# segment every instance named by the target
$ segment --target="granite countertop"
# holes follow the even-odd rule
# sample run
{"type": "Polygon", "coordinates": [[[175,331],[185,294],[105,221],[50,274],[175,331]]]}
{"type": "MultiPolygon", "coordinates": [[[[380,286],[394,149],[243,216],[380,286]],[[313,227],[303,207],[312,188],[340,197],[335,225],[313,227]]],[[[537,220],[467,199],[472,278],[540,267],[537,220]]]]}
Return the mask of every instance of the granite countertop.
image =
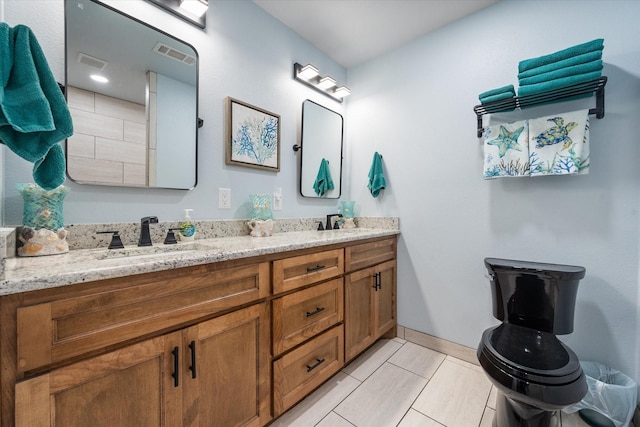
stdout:
{"type": "Polygon", "coordinates": [[[323,246],[331,244],[351,242],[364,239],[397,235],[401,232],[397,229],[357,228],[346,230],[316,231],[297,231],[277,233],[270,237],[257,237],[243,236],[202,239],[191,242],[181,242],[176,245],[157,245],[150,247],[127,246],[123,249],[110,250],[106,249],[89,249],[73,250],[64,254],[36,257],[25,257],[9,258],[5,260],[5,277],[0,282],[0,296],[79,283],[126,276],[189,266],[323,246]]]}

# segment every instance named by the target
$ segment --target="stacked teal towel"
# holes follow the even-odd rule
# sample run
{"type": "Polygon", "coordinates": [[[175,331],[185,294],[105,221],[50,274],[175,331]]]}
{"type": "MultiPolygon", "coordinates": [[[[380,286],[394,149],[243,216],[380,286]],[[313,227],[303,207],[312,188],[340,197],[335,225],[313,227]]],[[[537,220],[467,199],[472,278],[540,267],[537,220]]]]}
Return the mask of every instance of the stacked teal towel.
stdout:
{"type": "Polygon", "coordinates": [[[34,163],[33,176],[37,184],[47,190],[55,189],[65,181],[65,159],[63,149],[59,143],[73,134],[72,120],[64,97],[50,69],[36,37],[28,27],[21,25],[11,28],[5,23],[0,23],[0,141],[18,155],[28,161],[34,163]]]}
{"type": "Polygon", "coordinates": [[[328,191],[334,189],[334,184],[330,174],[329,163],[326,159],[322,158],[316,180],[313,185],[314,190],[317,195],[321,197],[328,191]]]}
{"type": "Polygon", "coordinates": [[[479,99],[482,104],[488,103],[501,100],[512,98],[516,96],[515,90],[513,85],[508,85],[494,89],[484,92],[479,95],[479,99]]]}
{"type": "Polygon", "coordinates": [[[368,182],[368,188],[372,196],[375,198],[379,196],[380,190],[384,189],[386,185],[382,164],[382,156],[378,152],[374,152],[372,164],[370,170],[368,174],[369,181],[368,182]]]}
{"type": "Polygon", "coordinates": [[[519,63],[519,72],[518,77],[519,83],[518,96],[530,95],[561,88],[598,79],[601,75],[603,67],[602,54],[604,43],[604,39],[597,39],[592,41],[571,47],[552,54],[530,59],[524,60],[519,63]]]}

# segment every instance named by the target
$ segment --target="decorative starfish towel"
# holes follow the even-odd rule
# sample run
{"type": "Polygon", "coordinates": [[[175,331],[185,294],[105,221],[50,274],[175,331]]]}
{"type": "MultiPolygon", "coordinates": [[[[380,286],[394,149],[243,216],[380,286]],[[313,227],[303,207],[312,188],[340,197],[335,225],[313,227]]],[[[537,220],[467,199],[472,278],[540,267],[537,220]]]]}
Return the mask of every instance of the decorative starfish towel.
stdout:
{"type": "Polygon", "coordinates": [[[589,143],[589,123],[588,110],[581,110],[529,120],[529,157],[531,176],[550,175],[581,174],[588,173],[590,156],[589,143]]]}
{"type": "Polygon", "coordinates": [[[501,124],[491,126],[485,130],[484,137],[484,155],[485,159],[484,168],[484,178],[489,179],[512,176],[527,176],[530,174],[529,169],[529,130],[527,121],[519,121],[511,123],[501,124]]]}

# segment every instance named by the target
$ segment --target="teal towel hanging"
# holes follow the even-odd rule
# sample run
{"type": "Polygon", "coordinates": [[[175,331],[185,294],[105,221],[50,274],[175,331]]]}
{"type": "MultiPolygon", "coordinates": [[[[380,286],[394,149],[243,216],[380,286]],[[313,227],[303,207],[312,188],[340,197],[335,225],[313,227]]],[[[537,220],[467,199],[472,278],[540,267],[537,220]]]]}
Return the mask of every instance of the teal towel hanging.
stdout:
{"type": "Polygon", "coordinates": [[[386,185],[382,164],[382,156],[376,151],[373,156],[373,160],[368,176],[369,180],[368,184],[368,188],[371,194],[375,199],[380,195],[380,190],[384,189],[386,185]]]}
{"type": "Polygon", "coordinates": [[[72,120],[63,94],[51,71],[35,35],[28,27],[21,25],[11,28],[5,23],[0,23],[0,141],[18,155],[28,161],[34,163],[33,177],[38,185],[47,190],[54,189],[65,181],[65,162],[63,150],[59,143],[73,134],[72,120]]]}
{"type": "Polygon", "coordinates": [[[324,157],[321,161],[316,180],[313,185],[314,190],[317,195],[321,197],[328,191],[334,189],[334,184],[330,174],[329,163],[324,157]]]}

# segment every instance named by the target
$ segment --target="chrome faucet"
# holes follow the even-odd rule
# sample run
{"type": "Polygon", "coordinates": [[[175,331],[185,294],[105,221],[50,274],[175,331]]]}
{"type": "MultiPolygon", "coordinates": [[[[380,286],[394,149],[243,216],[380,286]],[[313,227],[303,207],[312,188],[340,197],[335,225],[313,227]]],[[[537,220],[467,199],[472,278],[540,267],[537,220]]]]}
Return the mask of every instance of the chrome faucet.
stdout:
{"type": "Polygon", "coordinates": [[[332,226],[332,220],[330,220],[334,217],[343,217],[343,215],[341,214],[330,214],[326,216],[326,223],[325,230],[338,229],[339,229],[338,223],[334,222],[332,226]]]}
{"type": "Polygon", "coordinates": [[[141,231],[139,239],[138,246],[151,246],[152,244],[150,235],[149,224],[153,224],[158,223],[158,218],[155,216],[145,217],[141,218],[141,231]]]}

